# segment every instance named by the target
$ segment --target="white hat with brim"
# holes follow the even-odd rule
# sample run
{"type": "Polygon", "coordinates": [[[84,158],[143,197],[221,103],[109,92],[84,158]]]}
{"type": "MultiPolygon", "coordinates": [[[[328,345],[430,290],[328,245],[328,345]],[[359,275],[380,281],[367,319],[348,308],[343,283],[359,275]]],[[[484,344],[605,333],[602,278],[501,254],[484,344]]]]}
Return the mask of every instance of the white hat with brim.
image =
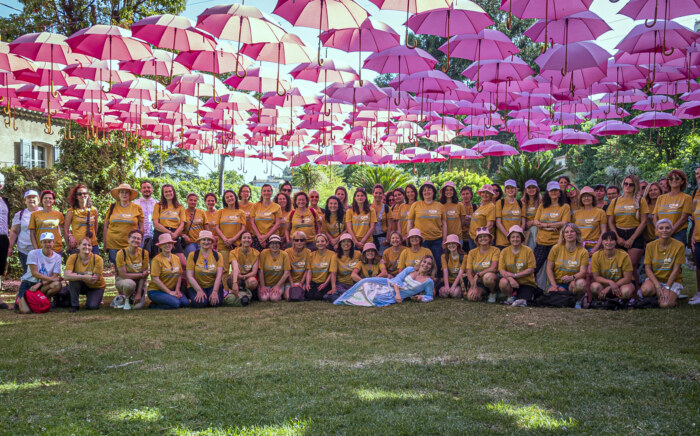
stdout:
{"type": "Polygon", "coordinates": [[[120,184],[119,186],[115,188],[110,191],[110,195],[118,201],[120,200],[119,193],[121,191],[125,190],[130,191],[130,200],[133,200],[137,198],[139,194],[136,190],[132,188],[129,184],[120,184]]]}
{"type": "Polygon", "coordinates": [[[40,242],[46,240],[55,240],[55,237],[53,233],[49,232],[45,232],[40,235],[40,242]]]}

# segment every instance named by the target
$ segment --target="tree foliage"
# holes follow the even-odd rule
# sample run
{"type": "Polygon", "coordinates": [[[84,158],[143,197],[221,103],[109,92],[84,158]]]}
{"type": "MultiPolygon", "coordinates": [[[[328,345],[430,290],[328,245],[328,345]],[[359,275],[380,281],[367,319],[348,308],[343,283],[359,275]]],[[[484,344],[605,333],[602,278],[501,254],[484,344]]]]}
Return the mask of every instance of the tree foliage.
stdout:
{"type": "Polygon", "coordinates": [[[467,170],[457,170],[453,171],[448,171],[439,173],[432,177],[432,181],[438,189],[441,189],[445,182],[452,181],[455,185],[458,192],[464,187],[467,186],[471,187],[474,193],[485,184],[491,184],[492,180],[488,176],[467,170]]]}
{"type": "Polygon", "coordinates": [[[198,169],[198,163],[192,156],[191,152],[178,147],[173,147],[168,150],[164,150],[151,148],[149,151],[148,158],[152,167],[148,174],[151,177],[157,177],[168,176],[177,180],[185,180],[191,178],[193,174],[196,174],[198,169]]]}
{"type": "Polygon", "coordinates": [[[511,157],[506,160],[493,180],[499,184],[503,184],[506,180],[511,179],[515,180],[521,190],[524,189],[525,182],[531,179],[536,180],[541,190],[544,191],[548,182],[556,179],[566,172],[564,168],[553,160],[551,153],[523,153],[523,154],[511,157]]]}
{"type": "Polygon", "coordinates": [[[386,191],[392,190],[398,187],[404,187],[408,184],[414,182],[412,176],[404,171],[394,167],[364,166],[353,173],[349,181],[352,186],[364,188],[368,193],[372,193],[373,187],[377,184],[381,184],[386,191]]]}
{"type": "Polygon", "coordinates": [[[325,174],[318,168],[309,164],[306,164],[293,169],[293,174],[291,180],[292,185],[300,188],[307,193],[327,180],[325,174]]]}

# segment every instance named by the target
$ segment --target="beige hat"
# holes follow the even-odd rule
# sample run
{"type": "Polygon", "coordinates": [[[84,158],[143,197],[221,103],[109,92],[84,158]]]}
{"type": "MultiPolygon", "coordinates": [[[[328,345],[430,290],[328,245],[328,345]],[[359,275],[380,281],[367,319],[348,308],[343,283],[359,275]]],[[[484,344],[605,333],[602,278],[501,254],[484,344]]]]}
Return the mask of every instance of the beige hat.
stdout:
{"type": "Polygon", "coordinates": [[[281,243],[281,239],[279,235],[271,235],[268,239],[268,245],[274,242],[282,244],[281,243]]]}
{"type": "Polygon", "coordinates": [[[349,240],[352,241],[352,238],[350,234],[348,233],[344,233],[340,235],[339,242],[341,242],[345,240],[349,240]]]}
{"type": "Polygon", "coordinates": [[[579,199],[578,197],[579,204],[583,204],[581,200],[583,195],[586,194],[591,195],[595,201],[594,189],[588,186],[584,186],[581,190],[579,194],[579,199]]]}
{"type": "Polygon", "coordinates": [[[110,195],[118,201],[120,200],[119,193],[119,192],[123,190],[127,190],[131,192],[130,199],[131,200],[133,200],[137,198],[139,194],[136,190],[132,188],[129,184],[120,184],[119,186],[115,188],[110,191],[110,195]]]}
{"type": "Polygon", "coordinates": [[[169,243],[175,243],[175,241],[174,241],[169,233],[164,233],[159,236],[159,239],[157,244],[158,246],[169,243]]]}
{"type": "Polygon", "coordinates": [[[203,239],[209,239],[213,241],[214,239],[213,233],[211,231],[203,230],[202,231],[201,230],[197,239],[197,242],[201,241],[203,239]]]}

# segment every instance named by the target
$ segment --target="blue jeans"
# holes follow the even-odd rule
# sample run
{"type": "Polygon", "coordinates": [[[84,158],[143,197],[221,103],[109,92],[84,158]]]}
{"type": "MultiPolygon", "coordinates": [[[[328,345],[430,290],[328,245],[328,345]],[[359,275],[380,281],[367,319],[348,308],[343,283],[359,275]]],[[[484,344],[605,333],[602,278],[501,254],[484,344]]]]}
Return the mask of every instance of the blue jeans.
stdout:
{"type": "Polygon", "coordinates": [[[109,262],[115,265],[116,265],[116,258],[117,254],[119,251],[119,249],[108,249],[108,254],[109,262]]]}
{"type": "Polygon", "coordinates": [[[468,252],[467,253],[477,247],[477,246],[474,240],[470,237],[469,237],[467,242],[469,250],[464,250],[468,252]]]}
{"type": "Polygon", "coordinates": [[[438,272],[442,272],[441,258],[443,251],[442,238],[434,240],[423,240],[422,246],[429,249],[432,253],[433,257],[434,257],[438,272]]]}
{"type": "MultiPolygon", "coordinates": [[[[188,298],[190,303],[190,307],[195,308],[204,308],[210,306],[209,299],[214,289],[213,287],[203,288],[202,287],[202,291],[206,294],[206,299],[202,302],[197,302],[195,299],[197,292],[193,287],[189,287],[186,292],[188,298]]],[[[215,306],[220,306],[223,302],[223,288],[224,287],[220,286],[218,292],[218,304],[215,306]]]]}
{"type": "Polygon", "coordinates": [[[17,298],[22,298],[24,297],[24,293],[37,283],[35,282],[31,282],[26,280],[22,280],[18,291],[17,298]]]}
{"type": "Polygon", "coordinates": [[[687,242],[687,229],[683,229],[672,235],[672,238],[677,240],[681,242],[685,245],[687,242]]]}
{"type": "Polygon", "coordinates": [[[177,309],[183,307],[188,307],[189,303],[187,298],[184,294],[179,299],[165,292],[158,290],[154,291],[150,289],[147,293],[148,297],[153,303],[152,308],[159,309],[177,309]]]}
{"type": "Polygon", "coordinates": [[[26,273],[27,269],[27,261],[28,255],[18,251],[19,257],[20,260],[23,273],[26,273]]]}
{"type": "Polygon", "coordinates": [[[189,254],[195,251],[200,249],[200,245],[196,243],[188,243],[184,249],[184,254],[185,258],[187,258],[189,254]]]}

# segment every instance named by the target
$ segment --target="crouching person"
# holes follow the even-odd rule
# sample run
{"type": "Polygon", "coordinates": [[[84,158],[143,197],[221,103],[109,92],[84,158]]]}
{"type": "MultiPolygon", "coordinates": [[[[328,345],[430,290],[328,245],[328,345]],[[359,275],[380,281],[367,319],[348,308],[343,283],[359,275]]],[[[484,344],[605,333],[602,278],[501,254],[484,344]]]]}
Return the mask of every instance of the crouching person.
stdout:
{"type": "Polygon", "coordinates": [[[258,274],[259,280],[258,295],[261,302],[269,301],[276,302],[281,300],[286,285],[290,278],[290,261],[287,253],[280,250],[281,244],[281,238],[277,235],[272,235],[268,240],[268,248],[262,251],[259,258],[259,270],[258,274]]]}
{"type": "Polygon", "coordinates": [[[145,296],[147,280],[149,273],[149,255],[148,251],[141,248],[142,238],[142,233],[138,230],[132,230],[128,236],[128,247],[124,249],[119,250],[116,255],[116,263],[117,276],[115,280],[115,286],[119,294],[123,294],[125,298],[123,310],[137,309],[142,309],[145,304],[145,296]]]}
{"type": "Polygon", "coordinates": [[[600,300],[604,300],[609,297],[615,297],[624,300],[628,300],[634,295],[635,287],[633,280],[633,268],[630,257],[627,252],[616,248],[616,244],[617,234],[612,231],[606,231],[602,236],[602,245],[603,249],[595,252],[591,259],[591,269],[593,280],[590,289],[592,296],[600,300]]]}
{"type": "Polygon", "coordinates": [[[663,218],[656,223],[656,231],[659,238],[647,245],[644,262],[647,279],[641,284],[641,292],[643,297],[658,297],[659,308],[675,307],[678,296],[683,288],[681,266],[685,261],[685,247],[683,243],[673,238],[672,228],[674,224],[668,219],[663,218]]]}
{"type": "Polygon", "coordinates": [[[215,307],[223,303],[223,289],[222,285],[223,265],[223,256],[213,251],[213,245],[214,239],[213,235],[210,231],[202,230],[196,242],[200,245],[200,249],[194,251],[189,254],[187,259],[186,274],[190,286],[187,290],[187,296],[190,302],[190,307],[195,308],[203,308],[209,306],[215,307]]]}
{"type": "Polygon", "coordinates": [[[587,289],[586,277],[589,261],[587,249],[583,248],[581,233],[578,227],[572,223],[566,223],[561,230],[558,244],[553,247],[549,253],[546,272],[550,284],[547,292],[573,293],[576,298],[575,308],[582,309],[582,300],[586,293],[587,289]]]}
{"type": "Polygon", "coordinates": [[[39,290],[49,299],[60,291],[61,287],[61,256],[54,252],[54,233],[46,232],[40,235],[40,249],[31,250],[28,255],[27,260],[28,269],[21,278],[21,282],[17,298],[17,304],[19,312],[23,314],[28,314],[32,312],[23,294],[28,290],[34,291],[39,290]]]}
{"type": "Polygon", "coordinates": [[[170,233],[164,233],[159,236],[157,245],[161,251],[158,255],[156,255],[151,263],[151,279],[147,289],[148,298],[152,301],[151,308],[160,309],[176,309],[189,306],[189,302],[187,298],[180,290],[181,284],[182,267],[178,255],[172,253],[175,244],[170,233]]]}
{"type": "Polygon", "coordinates": [[[231,274],[228,278],[228,287],[231,291],[224,298],[224,304],[238,307],[243,306],[247,306],[253,297],[253,291],[257,291],[258,285],[259,251],[252,247],[253,239],[251,232],[246,231],[240,236],[241,246],[231,251],[230,257],[231,261],[231,274]]]}
{"type": "Polygon", "coordinates": [[[81,293],[86,295],[86,301],[85,308],[89,310],[94,310],[99,309],[106,285],[103,275],[103,271],[104,267],[102,258],[92,252],[92,243],[90,239],[86,237],[81,240],[78,247],[79,253],[73,254],[68,257],[64,275],[69,284],[71,306],[69,312],[76,312],[79,308],[79,297],[81,293]]]}

